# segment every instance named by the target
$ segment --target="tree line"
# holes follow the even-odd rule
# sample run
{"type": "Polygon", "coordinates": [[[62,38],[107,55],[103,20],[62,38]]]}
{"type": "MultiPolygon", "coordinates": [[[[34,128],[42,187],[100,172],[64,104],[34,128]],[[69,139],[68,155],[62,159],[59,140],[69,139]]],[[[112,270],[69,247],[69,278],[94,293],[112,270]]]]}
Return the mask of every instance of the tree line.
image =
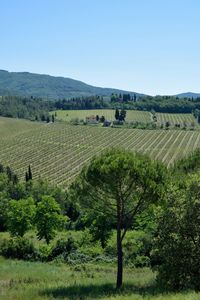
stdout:
{"type": "Polygon", "coordinates": [[[130,94],[115,95],[113,94],[109,97],[98,96],[83,97],[79,97],[68,99],[62,99],[54,101],[55,100],[48,101],[41,98],[13,96],[0,96],[0,116],[8,117],[29,119],[33,121],[54,122],[55,118],[51,111],[62,109],[62,110],[81,109],[101,109],[105,108],[126,110],[130,109],[139,110],[172,113],[193,113],[200,120],[199,114],[200,108],[200,98],[193,99],[193,98],[179,98],[171,96],[157,96],[153,97],[149,96],[130,96],[130,94]]]}
{"type": "Polygon", "coordinates": [[[53,102],[44,100],[40,98],[29,97],[11,96],[2,96],[0,99],[0,116],[7,117],[28,119],[34,121],[47,121],[47,122],[51,120],[51,114],[48,113],[53,110],[54,110],[54,104],[53,102]]]}

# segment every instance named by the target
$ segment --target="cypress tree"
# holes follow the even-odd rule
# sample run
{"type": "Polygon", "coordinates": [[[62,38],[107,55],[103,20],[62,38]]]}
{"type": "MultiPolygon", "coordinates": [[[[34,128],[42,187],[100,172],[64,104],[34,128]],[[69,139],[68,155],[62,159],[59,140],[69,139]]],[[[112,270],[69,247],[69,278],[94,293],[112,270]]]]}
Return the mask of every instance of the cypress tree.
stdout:
{"type": "Polygon", "coordinates": [[[28,171],[28,176],[29,180],[32,180],[32,175],[31,166],[29,164],[28,171]]]}
{"type": "Polygon", "coordinates": [[[29,176],[27,171],[25,174],[25,181],[28,182],[29,180],[29,176]]]}
{"type": "Polygon", "coordinates": [[[120,116],[119,111],[117,108],[115,111],[115,119],[118,120],[119,120],[119,114],[120,116]]]}

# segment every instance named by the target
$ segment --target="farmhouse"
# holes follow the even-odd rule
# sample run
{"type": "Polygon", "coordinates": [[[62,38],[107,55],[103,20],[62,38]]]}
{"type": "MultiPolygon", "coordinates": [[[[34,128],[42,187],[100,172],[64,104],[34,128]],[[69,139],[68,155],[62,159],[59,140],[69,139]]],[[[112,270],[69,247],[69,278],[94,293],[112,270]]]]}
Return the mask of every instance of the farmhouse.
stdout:
{"type": "Polygon", "coordinates": [[[92,115],[87,117],[86,118],[86,123],[91,124],[96,124],[99,122],[96,120],[96,116],[92,115]]]}

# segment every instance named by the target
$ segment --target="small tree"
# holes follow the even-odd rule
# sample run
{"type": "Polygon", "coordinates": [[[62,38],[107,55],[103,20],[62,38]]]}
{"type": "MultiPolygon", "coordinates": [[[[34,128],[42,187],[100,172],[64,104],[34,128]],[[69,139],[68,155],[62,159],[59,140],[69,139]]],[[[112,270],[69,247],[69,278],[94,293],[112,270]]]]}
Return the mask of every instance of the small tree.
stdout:
{"type": "Polygon", "coordinates": [[[121,121],[125,121],[126,115],[126,110],[122,109],[119,116],[119,120],[121,121]]]}
{"type": "Polygon", "coordinates": [[[119,111],[117,108],[115,111],[115,119],[118,120],[119,120],[119,114],[120,116],[119,111]]]}
{"type": "Polygon", "coordinates": [[[166,129],[169,129],[170,125],[171,125],[169,121],[166,121],[165,125],[166,129]]]}
{"type": "Polygon", "coordinates": [[[158,276],[158,280],[161,285],[167,288],[175,290],[186,289],[191,289],[200,290],[200,259],[200,217],[200,181],[199,175],[192,175],[187,182],[181,182],[181,186],[174,185],[168,190],[167,197],[167,205],[164,210],[159,223],[156,241],[152,255],[152,259],[155,265],[157,262],[158,276]]]}
{"type": "Polygon", "coordinates": [[[29,181],[29,177],[28,172],[25,172],[25,181],[28,182],[29,181]]]}
{"type": "Polygon", "coordinates": [[[31,180],[32,180],[32,172],[31,167],[29,164],[28,171],[26,171],[25,176],[25,181],[27,182],[31,180]]]}
{"type": "Polygon", "coordinates": [[[4,171],[4,167],[1,163],[0,166],[0,173],[4,173],[5,169],[4,171]]]}
{"type": "Polygon", "coordinates": [[[52,196],[43,196],[41,201],[38,204],[36,210],[36,215],[35,219],[37,230],[37,235],[39,239],[45,238],[47,244],[49,244],[50,240],[54,238],[56,233],[56,230],[62,229],[65,221],[68,219],[62,215],[61,214],[61,210],[59,205],[52,196]]]}
{"type": "Polygon", "coordinates": [[[29,180],[32,180],[32,173],[31,166],[29,164],[28,171],[28,176],[29,180]]]}
{"type": "MultiPolygon", "coordinates": [[[[117,256],[118,260],[117,279],[117,288],[122,287],[123,271],[123,258],[122,243],[128,229],[130,229],[137,215],[141,214],[150,204],[158,200],[161,196],[161,187],[164,183],[166,178],[166,170],[160,163],[152,161],[145,156],[127,151],[111,149],[106,151],[99,157],[94,158],[88,166],[84,168],[75,182],[72,187],[82,206],[88,210],[100,215],[104,213],[114,220],[115,227],[117,231],[117,256]]],[[[99,222],[97,222],[97,229],[99,226],[99,222]]],[[[101,232],[97,230],[98,235],[101,232]]]]}
{"type": "Polygon", "coordinates": [[[100,122],[103,123],[104,123],[105,119],[105,117],[103,116],[100,117],[100,122]]]}
{"type": "Polygon", "coordinates": [[[17,200],[11,200],[9,204],[8,210],[6,215],[7,217],[7,227],[9,232],[14,236],[20,236],[22,237],[25,233],[27,231],[32,228],[35,215],[35,206],[33,198],[29,197],[31,198],[25,199],[17,200]]]}
{"type": "Polygon", "coordinates": [[[46,121],[46,118],[44,114],[42,114],[41,119],[41,121],[44,121],[42,122],[46,121]]]}
{"type": "Polygon", "coordinates": [[[12,181],[13,173],[13,172],[9,166],[7,166],[6,169],[6,173],[9,181],[12,181]]]}

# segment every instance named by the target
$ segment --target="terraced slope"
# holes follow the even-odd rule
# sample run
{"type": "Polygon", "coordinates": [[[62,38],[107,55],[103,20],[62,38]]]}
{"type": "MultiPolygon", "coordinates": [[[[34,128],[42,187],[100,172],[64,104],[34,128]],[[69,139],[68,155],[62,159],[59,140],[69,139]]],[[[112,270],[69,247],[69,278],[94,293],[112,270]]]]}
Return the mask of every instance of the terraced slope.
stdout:
{"type": "Polygon", "coordinates": [[[168,165],[172,164],[175,160],[184,156],[200,146],[200,131],[166,130],[153,130],[125,129],[105,128],[89,126],[74,126],[63,123],[57,123],[49,124],[29,122],[29,121],[4,118],[0,118],[0,162],[6,165],[11,165],[22,180],[29,164],[31,165],[34,177],[38,177],[47,178],[53,183],[66,187],[71,180],[76,176],[84,164],[88,162],[93,156],[108,147],[124,147],[127,149],[140,151],[147,154],[152,158],[161,160],[168,165]]]}

